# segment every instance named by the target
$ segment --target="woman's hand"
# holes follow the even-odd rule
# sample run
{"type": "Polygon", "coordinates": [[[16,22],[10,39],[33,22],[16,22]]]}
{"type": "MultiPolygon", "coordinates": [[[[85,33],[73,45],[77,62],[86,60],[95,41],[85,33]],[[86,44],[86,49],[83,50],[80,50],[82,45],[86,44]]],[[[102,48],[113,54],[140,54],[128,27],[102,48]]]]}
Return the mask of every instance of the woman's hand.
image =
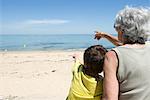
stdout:
{"type": "Polygon", "coordinates": [[[100,40],[101,38],[105,38],[105,35],[107,35],[107,33],[95,31],[95,38],[94,39],[100,40]]]}

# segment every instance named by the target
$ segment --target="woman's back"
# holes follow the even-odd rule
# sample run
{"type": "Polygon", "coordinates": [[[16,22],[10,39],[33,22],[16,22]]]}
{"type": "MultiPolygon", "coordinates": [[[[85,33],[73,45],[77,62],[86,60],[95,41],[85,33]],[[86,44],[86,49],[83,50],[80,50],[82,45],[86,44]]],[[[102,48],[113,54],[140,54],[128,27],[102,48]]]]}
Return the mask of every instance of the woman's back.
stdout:
{"type": "Polygon", "coordinates": [[[149,47],[147,43],[147,45],[141,48],[133,48],[122,46],[118,47],[114,49],[116,52],[118,56],[119,60],[119,65],[117,75],[118,78],[120,91],[119,92],[119,100],[150,100],[150,77],[149,79],[150,73],[150,45],[149,47]]]}

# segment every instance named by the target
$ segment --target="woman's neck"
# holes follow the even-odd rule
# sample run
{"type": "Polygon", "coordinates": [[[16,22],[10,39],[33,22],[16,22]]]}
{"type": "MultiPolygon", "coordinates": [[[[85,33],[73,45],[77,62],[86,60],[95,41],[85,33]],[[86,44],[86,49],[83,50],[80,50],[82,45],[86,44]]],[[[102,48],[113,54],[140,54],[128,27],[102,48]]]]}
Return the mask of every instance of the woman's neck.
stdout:
{"type": "Polygon", "coordinates": [[[123,46],[127,47],[132,48],[144,48],[145,46],[145,44],[126,44],[123,46]]]}

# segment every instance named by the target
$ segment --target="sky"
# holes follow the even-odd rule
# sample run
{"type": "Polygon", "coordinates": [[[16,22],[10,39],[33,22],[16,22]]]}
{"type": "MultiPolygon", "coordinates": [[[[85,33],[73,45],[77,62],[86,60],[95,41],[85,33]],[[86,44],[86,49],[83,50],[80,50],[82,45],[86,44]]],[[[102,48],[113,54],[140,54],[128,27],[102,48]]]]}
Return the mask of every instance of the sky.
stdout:
{"type": "Polygon", "coordinates": [[[123,9],[126,5],[133,6],[139,6],[150,7],[150,0],[0,0],[0,34],[91,34],[95,32],[93,31],[102,31],[107,32],[115,35],[115,31],[113,27],[115,16],[119,10],[123,9]]]}

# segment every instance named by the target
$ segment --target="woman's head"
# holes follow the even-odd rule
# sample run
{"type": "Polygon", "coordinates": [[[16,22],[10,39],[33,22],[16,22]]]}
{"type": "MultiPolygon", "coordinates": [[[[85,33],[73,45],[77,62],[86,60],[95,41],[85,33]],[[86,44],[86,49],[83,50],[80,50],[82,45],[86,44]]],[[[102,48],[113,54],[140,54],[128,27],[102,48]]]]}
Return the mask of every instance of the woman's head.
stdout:
{"type": "Polygon", "coordinates": [[[118,32],[118,36],[119,40],[123,42],[125,44],[133,44],[135,43],[144,44],[147,39],[148,35],[149,33],[150,35],[150,9],[148,8],[144,8],[140,7],[140,8],[133,7],[129,7],[127,6],[116,15],[116,18],[115,22],[114,27],[118,32]]]}

